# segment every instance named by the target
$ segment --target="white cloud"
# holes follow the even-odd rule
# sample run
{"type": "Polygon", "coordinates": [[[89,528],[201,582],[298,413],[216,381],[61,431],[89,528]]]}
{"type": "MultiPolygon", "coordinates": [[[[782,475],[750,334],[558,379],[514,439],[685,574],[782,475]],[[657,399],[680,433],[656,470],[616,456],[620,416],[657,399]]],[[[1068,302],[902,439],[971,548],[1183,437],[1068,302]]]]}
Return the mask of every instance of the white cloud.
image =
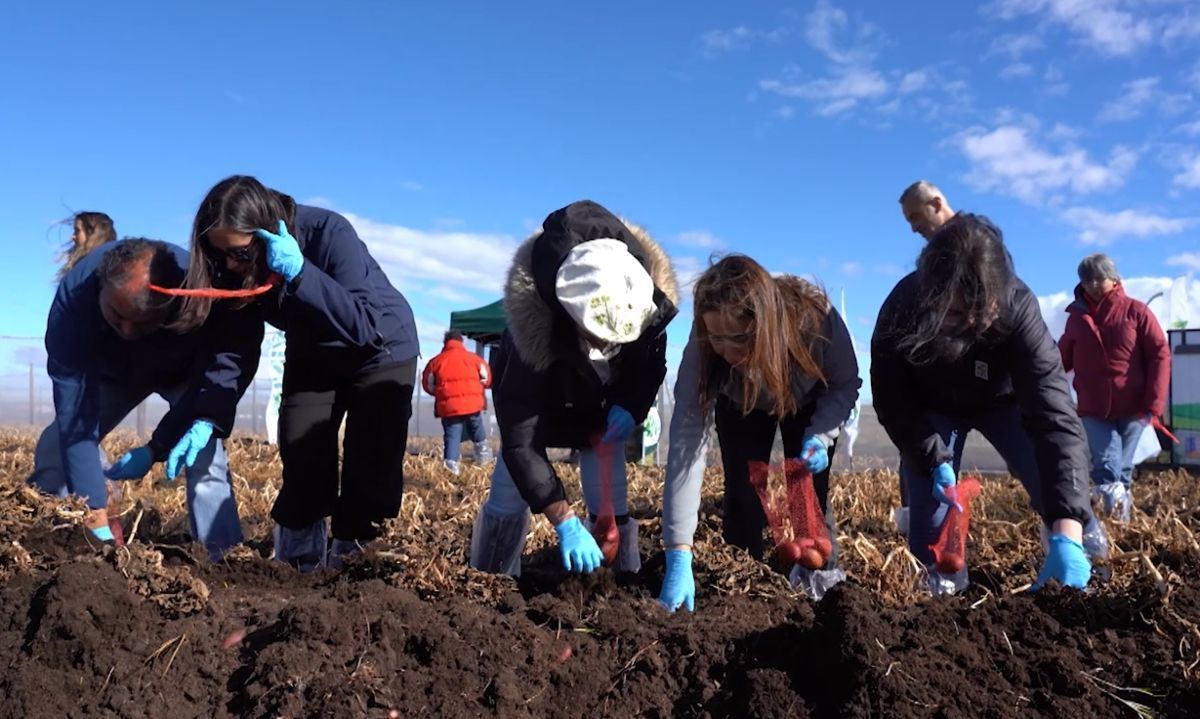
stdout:
{"type": "Polygon", "coordinates": [[[343,213],[370,249],[372,254],[402,291],[405,279],[435,282],[449,286],[492,292],[499,291],[517,243],[511,236],[503,235],[421,230],[378,222],[349,213],[343,213]]]}
{"type": "Polygon", "coordinates": [[[930,83],[929,73],[925,71],[913,71],[905,74],[901,80],[898,89],[899,94],[910,94],[924,89],[928,87],[930,83]]]}
{"type": "Polygon", "coordinates": [[[1031,32],[1022,34],[1009,34],[1003,35],[993,40],[989,55],[1005,55],[1015,62],[1030,52],[1043,48],[1044,44],[1041,38],[1031,32]]]}
{"type": "Polygon", "coordinates": [[[1143,109],[1154,97],[1157,91],[1160,80],[1156,77],[1147,77],[1122,84],[1124,92],[1120,97],[1105,104],[1099,114],[1099,120],[1104,121],[1125,121],[1137,118],[1141,113],[1143,109]]]}
{"type": "Polygon", "coordinates": [[[849,261],[841,264],[839,268],[842,273],[852,277],[860,275],[862,273],[863,267],[861,263],[854,261],[849,261]]]}
{"type": "Polygon", "coordinates": [[[1129,209],[1116,212],[1108,212],[1090,207],[1072,207],[1062,213],[1062,218],[1079,230],[1078,238],[1083,244],[1104,246],[1126,237],[1143,239],[1149,237],[1178,234],[1197,222],[1191,218],[1170,218],[1152,213],[1129,209]]]}
{"type": "Polygon", "coordinates": [[[787,120],[795,116],[795,110],[790,106],[781,106],[774,113],[776,117],[787,120]]]}
{"type": "Polygon", "coordinates": [[[1165,25],[1162,38],[1165,45],[1172,45],[1177,42],[1190,40],[1200,37],[1200,14],[1193,15],[1189,12],[1182,16],[1172,18],[1165,25]]]}
{"type": "Polygon", "coordinates": [[[723,242],[710,232],[701,230],[681,232],[676,238],[676,242],[683,245],[703,249],[716,249],[723,246],[723,242]]]}
{"type": "MultiPolygon", "coordinates": [[[[1185,319],[1189,327],[1200,327],[1200,280],[1184,278],[1179,286],[1178,302],[1172,307],[1171,298],[1173,287],[1179,278],[1144,276],[1122,279],[1122,286],[1127,295],[1142,302],[1146,302],[1162,328],[1167,329],[1175,326],[1176,321],[1185,319]]],[[[1056,339],[1062,336],[1067,318],[1066,308],[1074,298],[1073,291],[1068,290],[1038,297],[1041,313],[1052,336],[1056,339]]]]}
{"type": "Polygon", "coordinates": [[[754,32],[745,26],[739,26],[728,30],[711,30],[701,35],[699,39],[704,53],[709,56],[714,56],[748,46],[754,36],[754,32]]]}
{"type": "Polygon", "coordinates": [[[1012,79],[1031,76],[1034,72],[1034,68],[1029,64],[1021,62],[1017,62],[1008,65],[1000,71],[999,76],[1003,79],[1012,79]]]}
{"type": "Polygon", "coordinates": [[[885,78],[875,69],[848,67],[834,69],[831,76],[805,82],[786,82],[775,80],[763,80],[759,82],[760,89],[786,97],[794,97],[812,101],[817,104],[817,113],[824,115],[835,115],[856,107],[860,102],[880,98],[888,92],[889,85],[885,78]]]}
{"type": "Polygon", "coordinates": [[[1145,77],[1122,84],[1123,93],[1120,97],[1105,104],[1099,114],[1099,121],[1116,122],[1133,120],[1140,116],[1147,107],[1157,108],[1163,115],[1175,115],[1191,102],[1191,95],[1169,93],[1160,89],[1160,77],[1145,77]]]}
{"type": "Polygon", "coordinates": [[[422,294],[439,299],[457,303],[467,303],[476,301],[476,298],[466,292],[454,288],[446,285],[436,285],[422,291],[422,294]]]}
{"type": "Polygon", "coordinates": [[[1130,54],[1152,43],[1156,39],[1155,24],[1152,19],[1122,10],[1122,0],[996,0],[989,8],[1003,19],[1032,15],[1042,18],[1046,23],[1065,27],[1078,42],[1104,55],[1121,56],[1130,54]]]}
{"type": "Polygon", "coordinates": [[[861,24],[855,42],[843,47],[838,40],[849,29],[850,21],[846,13],[827,0],[818,0],[814,9],[805,19],[805,37],[810,46],[822,53],[831,61],[838,64],[864,64],[873,59],[874,53],[865,41],[875,34],[875,28],[867,24],[861,24]]]}
{"type": "Polygon", "coordinates": [[[686,255],[671,255],[671,262],[676,274],[676,279],[679,290],[679,302],[678,306],[681,312],[691,313],[693,302],[693,288],[696,281],[709,265],[708,260],[686,255]]]}
{"type": "Polygon", "coordinates": [[[1083,134],[1079,130],[1063,123],[1057,122],[1046,134],[1047,139],[1054,141],[1071,141],[1079,138],[1083,134]]]}
{"type": "Polygon", "coordinates": [[[1061,70],[1056,66],[1052,64],[1048,65],[1043,77],[1045,84],[1042,89],[1042,92],[1047,95],[1054,96],[1060,96],[1065,95],[1069,92],[1070,84],[1064,80],[1064,76],[1061,70]]]}
{"type": "Polygon", "coordinates": [[[1182,267],[1190,271],[1200,271],[1200,252],[1186,252],[1170,256],[1166,261],[1167,266],[1175,266],[1182,267]]]}
{"type": "Polygon", "coordinates": [[[966,179],[977,189],[1001,191],[1033,204],[1043,204],[1048,193],[1066,190],[1081,194],[1120,187],[1138,159],[1136,153],[1121,146],[1114,147],[1107,163],[1094,163],[1083,149],[1068,147],[1058,154],[1044,148],[1031,138],[1029,128],[1006,124],[990,131],[976,127],[961,133],[956,139],[958,146],[972,165],[966,179]]]}
{"type": "Polygon", "coordinates": [[[418,192],[423,190],[424,186],[420,183],[410,180],[400,182],[400,187],[405,190],[412,192],[418,192]]]}
{"type": "Polygon", "coordinates": [[[1173,183],[1176,185],[1189,188],[1200,188],[1200,153],[1195,153],[1186,161],[1182,171],[1174,176],[1173,183]]]}
{"type": "Polygon", "coordinates": [[[321,196],[314,196],[300,201],[300,204],[332,210],[336,210],[335,204],[331,199],[321,196]]]}
{"type": "Polygon", "coordinates": [[[1174,130],[1192,137],[1200,136],[1200,120],[1196,120],[1179,126],[1174,130]]]}

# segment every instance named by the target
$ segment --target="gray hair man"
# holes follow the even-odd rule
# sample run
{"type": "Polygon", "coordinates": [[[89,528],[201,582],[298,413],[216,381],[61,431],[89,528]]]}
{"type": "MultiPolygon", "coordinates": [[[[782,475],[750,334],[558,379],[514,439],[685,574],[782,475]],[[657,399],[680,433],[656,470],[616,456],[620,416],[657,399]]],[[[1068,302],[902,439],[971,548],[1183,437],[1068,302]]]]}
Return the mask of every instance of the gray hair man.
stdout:
{"type": "Polygon", "coordinates": [[[920,234],[924,239],[928,240],[955,215],[944,195],[935,185],[920,179],[906,188],[899,199],[904,217],[914,233],[920,234]]]}

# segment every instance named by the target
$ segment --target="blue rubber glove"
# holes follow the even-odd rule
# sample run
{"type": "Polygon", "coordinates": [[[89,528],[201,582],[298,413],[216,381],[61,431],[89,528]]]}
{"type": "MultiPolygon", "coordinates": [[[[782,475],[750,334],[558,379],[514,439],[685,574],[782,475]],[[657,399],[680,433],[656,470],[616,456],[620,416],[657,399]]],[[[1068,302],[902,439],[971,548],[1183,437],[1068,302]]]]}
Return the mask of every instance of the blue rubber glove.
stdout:
{"type": "Polygon", "coordinates": [[[559,547],[564,567],[568,571],[572,571],[585,574],[591,572],[601,565],[603,556],[598,545],[593,537],[583,526],[577,517],[573,516],[554,526],[559,540],[559,547]]]}
{"type": "Polygon", "coordinates": [[[207,446],[212,437],[213,425],[205,420],[196,420],[180,440],[170,452],[165,465],[165,474],[168,481],[173,480],[184,467],[191,467],[195,462],[199,453],[207,446]]]}
{"type": "Polygon", "coordinates": [[[1061,585],[1081,589],[1085,588],[1090,578],[1092,567],[1081,544],[1061,534],[1053,534],[1049,539],[1049,547],[1043,567],[1032,589],[1039,590],[1049,579],[1056,579],[1061,585]]]}
{"type": "Polygon", "coordinates": [[[695,585],[691,567],[692,563],[692,554],[689,550],[669,549],[666,553],[666,568],[663,584],[658,601],[668,612],[673,612],[682,605],[689,612],[694,611],[695,585]]]}
{"type": "Polygon", "coordinates": [[[942,463],[935,468],[932,474],[933,483],[932,492],[933,497],[940,503],[951,505],[961,511],[961,506],[957,501],[955,489],[956,485],[956,475],[950,463],[942,463]]]}
{"type": "Polygon", "coordinates": [[[145,476],[155,462],[149,447],[142,446],[125,453],[104,473],[108,479],[119,480],[126,480],[139,479],[145,476]]]}
{"type": "Polygon", "coordinates": [[[829,464],[827,450],[823,442],[815,437],[809,437],[803,441],[799,460],[804,463],[811,474],[817,474],[828,468],[829,464]]]}
{"type": "Polygon", "coordinates": [[[608,412],[606,430],[601,441],[606,443],[613,442],[625,442],[631,437],[635,426],[634,419],[630,413],[618,405],[613,405],[608,412]]]}
{"type": "Polygon", "coordinates": [[[266,260],[269,268],[283,277],[286,282],[290,282],[302,271],[304,259],[297,242],[290,234],[283,219],[278,221],[278,234],[262,229],[255,230],[255,235],[266,242],[266,260]]]}

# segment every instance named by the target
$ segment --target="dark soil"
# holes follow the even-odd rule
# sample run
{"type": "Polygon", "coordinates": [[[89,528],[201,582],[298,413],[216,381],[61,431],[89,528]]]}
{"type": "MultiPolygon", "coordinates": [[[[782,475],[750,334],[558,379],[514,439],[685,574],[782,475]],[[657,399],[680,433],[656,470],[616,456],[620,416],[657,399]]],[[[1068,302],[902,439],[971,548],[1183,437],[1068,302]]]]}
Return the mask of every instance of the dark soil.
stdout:
{"type": "Polygon", "coordinates": [[[1200,571],[1163,601],[1152,584],[1114,595],[1056,591],[980,600],[980,594],[891,610],[861,586],[845,583],[816,605],[796,600],[702,596],[698,613],[667,615],[653,602],[662,563],[654,556],[641,576],[616,578],[605,569],[588,578],[564,578],[553,570],[554,556],[537,557],[512,592],[493,605],[455,596],[426,600],[395,584],[396,562],[369,555],[341,574],[302,575],[257,557],[212,567],[184,553],[92,549],[77,530],[29,534],[27,544],[56,558],[49,568],[19,573],[0,589],[0,703],[5,717],[310,717],[465,716],[608,717],[728,716],[781,717],[1134,717],[1118,698],[1139,702],[1163,717],[1200,717],[1200,688],[1186,680],[1181,646],[1195,646],[1183,620],[1200,621],[1200,571]]]}

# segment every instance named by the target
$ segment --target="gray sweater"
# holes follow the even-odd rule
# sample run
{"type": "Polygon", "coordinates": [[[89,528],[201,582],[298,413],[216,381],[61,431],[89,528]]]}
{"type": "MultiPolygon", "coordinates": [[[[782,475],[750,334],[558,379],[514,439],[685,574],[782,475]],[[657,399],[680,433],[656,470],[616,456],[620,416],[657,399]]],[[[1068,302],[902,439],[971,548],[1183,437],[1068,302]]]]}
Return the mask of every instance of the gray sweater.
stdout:
{"type": "MultiPolygon", "coordinates": [[[[666,546],[691,545],[698,521],[701,487],[707,457],[709,430],[713,417],[713,408],[700,406],[700,349],[693,324],[692,334],[684,351],[675,386],[663,500],[663,539],[666,546]]],[[[826,316],[821,334],[829,341],[816,343],[812,352],[826,379],[824,384],[795,370],[792,375],[791,390],[801,407],[815,402],[816,406],[805,435],[818,437],[829,447],[855,405],[862,382],[858,375],[858,366],[851,337],[840,315],[832,307],[826,316]]],[[[742,396],[741,377],[735,371],[719,392],[740,406],[742,396]]],[[[759,396],[755,409],[762,409],[771,406],[771,397],[764,395],[759,396]]]]}

